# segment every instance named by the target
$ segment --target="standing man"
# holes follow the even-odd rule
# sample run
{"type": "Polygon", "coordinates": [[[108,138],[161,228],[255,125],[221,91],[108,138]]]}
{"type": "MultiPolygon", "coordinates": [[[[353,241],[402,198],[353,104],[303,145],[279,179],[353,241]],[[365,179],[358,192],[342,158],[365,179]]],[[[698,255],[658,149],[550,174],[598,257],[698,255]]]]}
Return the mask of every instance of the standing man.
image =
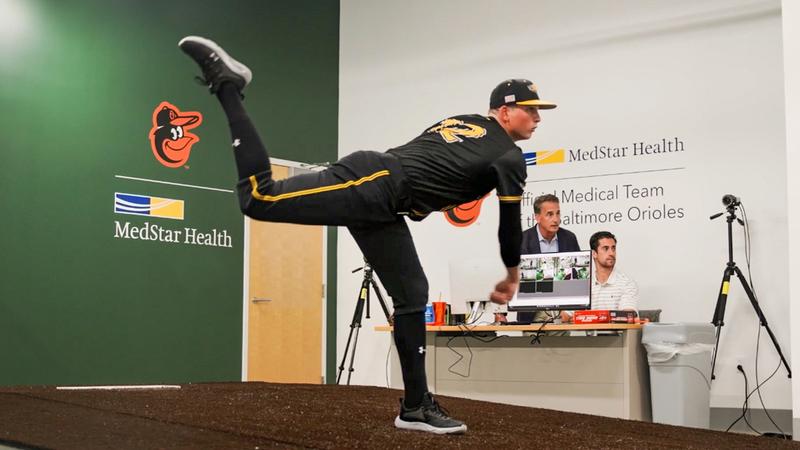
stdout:
{"type": "MultiPolygon", "coordinates": [[[[545,194],[536,198],[534,202],[534,227],[524,231],[522,245],[521,254],[532,254],[579,251],[580,249],[576,235],[567,229],[561,228],[560,205],[559,198],[551,194],[545,194]]],[[[558,316],[558,311],[539,311],[535,312],[517,312],[517,318],[518,322],[545,322],[558,316]]]]}
{"type": "Polygon", "coordinates": [[[251,71],[226,53],[219,45],[205,38],[190,36],[181,40],[178,46],[201,67],[205,83],[221,103],[230,125],[239,182],[237,186],[241,212],[257,220],[317,225],[346,226],[392,298],[394,307],[394,338],[402,369],[405,391],[395,423],[396,427],[442,434],[466,432],[466,425],[448,416],[428,391],[425,370],[425,330],[424,312],[428,298],[428,282],[420,264],[406,220],[422,220],[433,211],[444,210],[479,198],[496,189],[500,205],[499,239],[501,258],[507,269],[507,276],[497,284],[489,299],[504,305],[516,292],[519,282],[519,259],[522,236],[519,216],[526,171],[521,149],[513,142],[530,138],[540,121],[539,109],[555,108],[555,104],[540,100],[535,86],[529,80],[504,80],[490,94],[489,116],[469,115],[450,117],[427,128],[410,142],[385,152],[359,151],[346,156],[325,170],[281,180],[273,180],[268,155],[242,104],[242,91],[252,78],[251,71]]]}

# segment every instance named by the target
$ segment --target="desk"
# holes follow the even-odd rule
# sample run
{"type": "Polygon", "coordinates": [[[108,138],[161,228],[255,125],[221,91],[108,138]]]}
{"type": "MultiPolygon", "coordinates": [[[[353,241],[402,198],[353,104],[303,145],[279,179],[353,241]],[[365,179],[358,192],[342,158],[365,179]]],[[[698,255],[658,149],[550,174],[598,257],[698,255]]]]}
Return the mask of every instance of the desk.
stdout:
{"type": "MultiPolygon", "coordinates": [[[[534,324],[530,325],[488,326],[428,326],[426,364],[429,388],[433,393],[479,400],[646,421],[651,421],[649,374],[649,368],[641,341],[641,325],[616,324],[570,325],[549,324],[544,326],[534,324]],[[522,331],[540,331],[602,331],[614,334],[591,336],[540,336],[540,343],[532,343],[533,336],[522,336],[522,331]],[[504,336],[487,343],[496,331],[517,332],[518,336],[504,336]],[[482,340],[468,335],[471,333],[484,333],[482,340]]],[[[392,345],[393,356],[390,371],[390,385],[402,390],[402,378],[395,349],[392,345]]],[[[385,325],[374,327],[378,331],[392,331],[392,327],[385,325]]]]}

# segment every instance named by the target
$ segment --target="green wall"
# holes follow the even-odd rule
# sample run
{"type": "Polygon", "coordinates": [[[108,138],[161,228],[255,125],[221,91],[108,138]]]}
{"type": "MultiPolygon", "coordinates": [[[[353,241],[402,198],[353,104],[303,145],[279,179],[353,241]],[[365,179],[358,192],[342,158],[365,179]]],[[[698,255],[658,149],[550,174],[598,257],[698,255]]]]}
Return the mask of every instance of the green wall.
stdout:
{"type": "Polygon", "coordinates": [[[1,201],[5,216],[0,229],[0,251],[3,259],[0,295],[0,385],[29,384],[191,382],[241,379],[243,221],[233,193],[127,179],[121,176],[232,190],[236,179],[226,120],[214,97],[191,79],[198,70],[176,46],[182,35],[197,34],[215,39],[254,70],[254,82],[247,90],[246,106],[274,157],[309,162],[336,160],[338,80],[338,1],[240,1],[201,6],[201,2],[16,0],[3,3],[0,55],[1,201]],[[162,166],[153,156],[148,138],[152,112],[162,100],[203,115],[203,123],[192,131],[200,137],[186,166],[175,169],[162,166]],[[224,230],[231,238],[231,248],[115,238],[115,221],[139,227],[146,223],[172,229],[224,230]],[[120,192],[184,200],[184,220],[115,214],[113,193],[120,192]]]}

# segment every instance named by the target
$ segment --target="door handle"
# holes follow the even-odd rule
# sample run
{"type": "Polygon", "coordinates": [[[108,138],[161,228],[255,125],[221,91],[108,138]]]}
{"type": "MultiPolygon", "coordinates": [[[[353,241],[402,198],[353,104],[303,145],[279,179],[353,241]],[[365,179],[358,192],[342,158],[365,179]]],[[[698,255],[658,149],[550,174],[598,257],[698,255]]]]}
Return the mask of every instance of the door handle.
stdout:
{"type": "Polygon", "coordinates": [[[258,303],[271,302],[272,300],[273,299],[265,298],[254,297],[252,300],[252,303],[258,303]]]}

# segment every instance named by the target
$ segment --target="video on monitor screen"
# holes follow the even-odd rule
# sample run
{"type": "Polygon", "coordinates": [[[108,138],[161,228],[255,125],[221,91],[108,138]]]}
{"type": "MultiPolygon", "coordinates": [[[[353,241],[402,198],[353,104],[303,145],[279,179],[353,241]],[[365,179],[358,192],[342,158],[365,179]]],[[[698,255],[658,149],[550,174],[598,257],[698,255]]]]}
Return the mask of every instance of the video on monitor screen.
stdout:
{"type": "Polygon", "coordinates": [[[515,310],[519,311],[549,309],[586,309],[590,307],[591,271],[591,251],[526,255],[522,255],[520,265],[520,285],[516,296],[509,304],[509,310],[515,310]]]}

